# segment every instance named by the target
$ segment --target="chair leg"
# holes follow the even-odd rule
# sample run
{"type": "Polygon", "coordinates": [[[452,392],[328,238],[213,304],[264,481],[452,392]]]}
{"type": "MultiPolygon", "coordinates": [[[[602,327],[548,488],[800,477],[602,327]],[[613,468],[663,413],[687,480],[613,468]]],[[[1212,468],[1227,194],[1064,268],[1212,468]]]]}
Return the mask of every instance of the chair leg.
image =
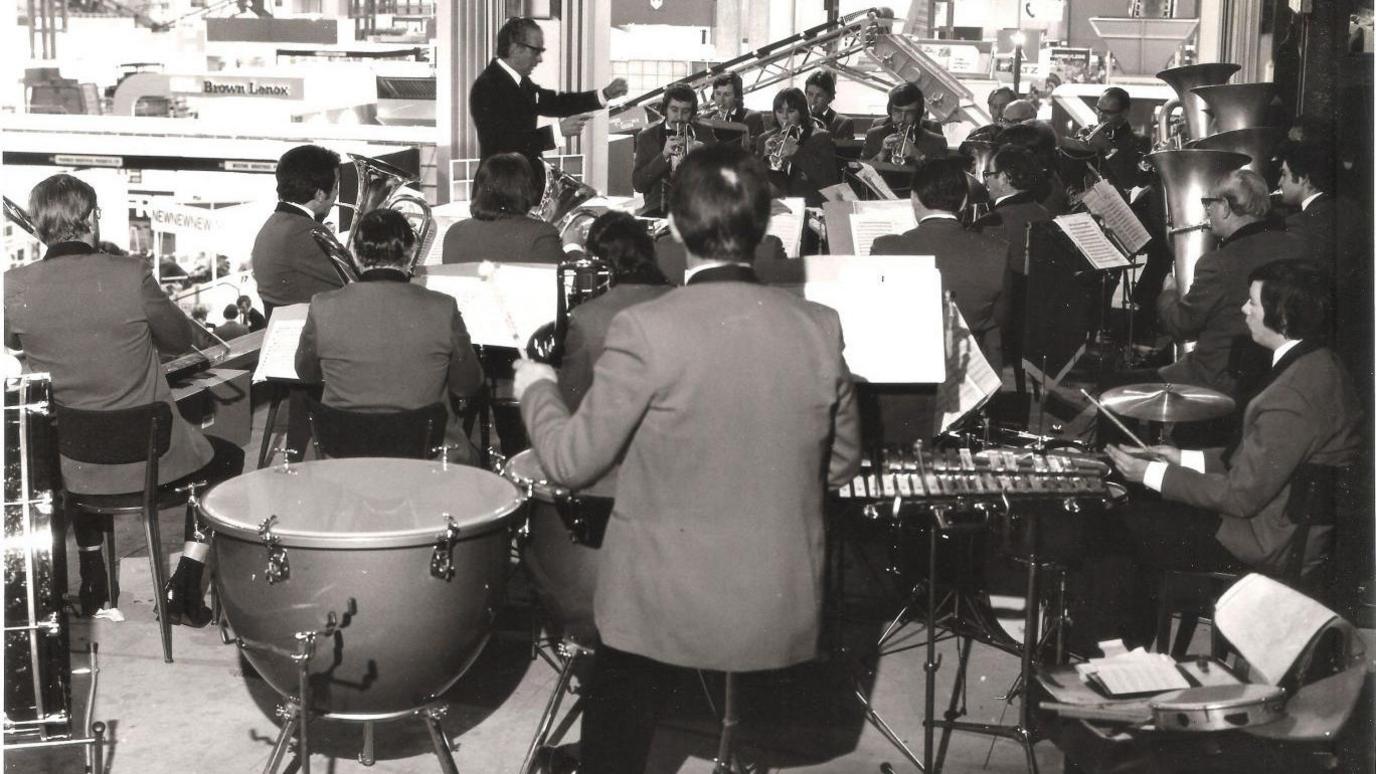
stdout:
{"type": "Polygon", "coordinates": [[[110,608],[117,608],[119,599],[118,570],[119,558],[116,552],[113,519],[110,518],[109,529],[105,531],[105,549],[106,559],[105,566],[107,577],[107,584],[110,608]]]}
{"type": "Polygon", "coordinates": [[[172,663],[171,625],[167,605],[167,596],[164,590],[167,582],[165,564],[163,560],[158,521],[158,513],[155,508],[144,513],[145,532],[154,588],[154,596],[160,630],[164,659],[165,663],[172,663]]]}

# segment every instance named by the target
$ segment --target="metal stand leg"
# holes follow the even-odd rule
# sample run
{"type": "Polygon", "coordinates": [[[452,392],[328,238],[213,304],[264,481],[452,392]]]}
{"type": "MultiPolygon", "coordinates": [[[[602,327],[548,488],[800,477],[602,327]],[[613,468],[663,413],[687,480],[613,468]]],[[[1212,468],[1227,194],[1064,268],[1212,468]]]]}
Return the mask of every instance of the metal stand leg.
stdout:
{"type": "Polygon", "coordinates": [[[155,603],[158,616],[164,659],[165,663],[172,663],[171,625],[167,607],[167,595],[165,589],[167,582],[165,565],[163,560],[158,521],[158,513],[155,506],[151,505],[145,510],[144,517],[145,530],[153,581],[155,603]]]}
{"type": "Polygon", "coordinates": [[[557,715],[564,695],[571,681],[575,664],[584,653],[582,649],[575,646],[573,652],[565,659],[554,688],[537,727],[537,732],[530,744],[520,770],[523,774],[527,774],[531,771],[537,751],[546,746],[554,720],[557,715]]]}
{"type": "Polygon", "coordinates": [[[363,747],[358,757],[359,764],[369,768],[375,764],[374,725],[373,721],[365,721],[363,725],[363,747]]]}
{"type": "Polygon", "coordinates": [[[278,383],[272,386],[273,393],[270,401],[259,452],[257,468],[261,469],[267,465],[273,448],[271,443],[279,409],[286,394],[286,389],[278,383]]]}
{"type": "Polygon", "coordinates": [[[110,518],[109,529],[105,534],[105,544],[107,584],[110,608],[116,608],[118,604],[119,591],[118,576],[118,558],[115,547],[113,519],[110,518]]]}
{"type": "Polygon", "coordinates": [[[735,730],[739,722],[737,703],[737,682],[735,673],[727,672],[724,676],[724,705],[719,743],[713,774],[731,774],[734,770],[733,765],[735,758],[734,742],[735,730]]]}
{"type": "Polygon", "coordinates": [[[300,707],[294,703],[289,702],[285,707],[278,707],[278,715],[285,719],[274,745],[263,774],[276,774],[283,761],[298,724],[302,718],[300,707]]]}
{"type": "Polygon", "coordinates": [[[94,739],[91,749],[90,762],[92,774],[104,774],[105,769],[103,749],[106,726],[103,722],[96,722],[90,726],[94,739]]]}
{"type": "Polygon", "coordinates": [[[458,774],[458,770],[452,756],[452,752],[447,738],[443,732],[441,720],[445,710],[441,707],[432,706],[422,711],[422,717],[429,732],[441,770],[445,774],[458,774]]]}

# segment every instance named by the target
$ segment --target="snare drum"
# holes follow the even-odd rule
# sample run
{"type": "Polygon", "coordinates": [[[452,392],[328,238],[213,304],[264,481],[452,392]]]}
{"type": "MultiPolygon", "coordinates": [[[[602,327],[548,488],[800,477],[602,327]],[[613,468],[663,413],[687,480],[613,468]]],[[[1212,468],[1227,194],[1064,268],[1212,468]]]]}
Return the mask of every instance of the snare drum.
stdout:
{"type": "MultiPolygon", "coordinates": [[[[593,609],[598,554],[594,546],[587,543],[590,522],[601,516],[600,529],[595,530],[597,546],[612,506],[611,497],[587,494],[575,495],[568,490],[548,482],[533,449],[525,450],[511,459],[502,474],[530,494],[528,521],[530,536],[523,558],[535,582],[542,602],[562,634],[589,643],[596,639],[593,609]]],[[[598,491],[612,491],[614,483],[605,481],[598,491]]]]}
{"type": "Polygon", "coordinates": [[[202,501],[201,512],[214,531],[215,582],[226,616],[247,659],[279,694],[298,697],[297,633],[325,630],[332,612],[339,624],[332,636],[318,640],[309,664],[311,711],[339,719],[362,720],[396,717],[431,703],[462,675],[486,644],[504,587],[509,526],[524,498],[510,482],[481,469],[410,459],[350,458],[261,469],[217,485],[202,501]]]}
{"type": "Polygon", "coordinates": [[[4,494],[4,730],[5,737],[48,739],[70,735],[70,650],[62,599],[66,577],[63,553],[52,526],[57,465],[55,438],[50,420],[51,384],[46,374],[32,374],[5,379],[4,416],[5,462],[3,490],[4,494]]]}

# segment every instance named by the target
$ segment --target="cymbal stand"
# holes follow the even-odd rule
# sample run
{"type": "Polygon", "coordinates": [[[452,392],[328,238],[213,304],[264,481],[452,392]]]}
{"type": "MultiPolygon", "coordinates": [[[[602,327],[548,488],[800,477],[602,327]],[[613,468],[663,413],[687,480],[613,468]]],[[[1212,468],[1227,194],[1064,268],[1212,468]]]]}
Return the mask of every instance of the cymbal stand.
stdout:
{"type": "MultiPolygon", "coordinates": [[[[576,665],[580,660],[594,655],[593,650],[582,646],[570,639],[565,639],[556,648],[555,658],[561,659],[558,678],[537,726],[537,731],[529,746],[520,770],[524,774],[532,774],[536,769],[539,753],[551,746],[551,738],[557,743],[572,725],[582,711],[583,697],[579,695],[567,712],[557,728],[553,728],[555,719],[558,715],[565,693],[575,693],[570,688],[576,665]]],[[[550,658],[541,650],[540,655],[550,658]]]]}

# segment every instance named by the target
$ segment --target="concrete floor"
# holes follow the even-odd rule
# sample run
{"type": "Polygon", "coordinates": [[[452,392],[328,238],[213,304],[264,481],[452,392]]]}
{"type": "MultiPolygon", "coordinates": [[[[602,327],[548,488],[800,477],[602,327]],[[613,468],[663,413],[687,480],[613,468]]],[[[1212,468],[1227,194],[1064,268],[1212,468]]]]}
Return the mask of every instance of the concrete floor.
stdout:
{"type": "MultiPolygon", "coordinates": [[[[274,713],[281,700],[232,646],[222,644],[217,629],[174,628],[174,664],[163,663],[153,611],[152,585],[141,530],[132,520],[117,526],[124,622],[69,618],[74,664],[82,664],[89,644],[98,644],[99,679],[92,717],[107,724],[106,772],[147,774],[257,772],[264,769],[280,724],[274,713]]],[[[858,563],[848,577],[846,621],[833,630],[847,646],[826,661],[743,681],[740,750],[745,761],[770,772],[876,772],[887,762],[898,772],[917,770],[864,717],[855,695],[855,675],[864,674],[854,653],[864,653],[902,603],[902,591],[858,563]]],[[[446,696],[450,710],[442,722],[461,772],[517,772],[557,676],[552,666],[530,656],[529,589],[517,580],[510,591],[511,603],[498,621],[497,633],[474,665],[446,696]]],[[[400,721],[377,725],[375,766],[365,767],[356,760],[363,740],[359,725],[319,720],[311,725],[312,771],[439,772],[427,732],[418,721],[400,721]]],[[[890,644],[874,675],[861,681],[877,710],[918,755],[922,755],[923,648],[902,648],[922,642],[922,626],[910,623],[890,644]]],[[[684,684],[656,735],[650,772],[711,772],[718,724],[695,680],[684,684]]],[[[967,720],[994,722],[1015,720],[1018,704],[1001,701],[1018,672],[1016,657],[977,645],[970,667],[967,720]]],[[[947,771],[1024,772],[1024,753],[1013,742],[955,733],[948,753],[947,771]]],[[[41,774],[82,770],[83,755],[71,751],[10,753],[4,771],[41,774]]],[[[939,712],[945,704],[957,660],[953,641],[939,646],[943,666],[937,674],[939,712]]],[[[181,510],[161,514],[164,551],[180,552],[181,510]]],[[[1037,758],[1045,770],[1058,771],[1062,756],[1047,742],[1037,745],[1037,758]]],[[[252,466],[264,417],[260,406],[247,452],[252,466]]],[[[86,678],[75,677],[76,713],[85,711],[86,678]]],[[[721,700],[719,676],[707,677],[717,701],[721,700]]],[[[576,742],[579,727],[575,722],[562,741],[576,742]]],[[[77,582],[75,566],[69,580],[74,594],[77,582]]]]}

